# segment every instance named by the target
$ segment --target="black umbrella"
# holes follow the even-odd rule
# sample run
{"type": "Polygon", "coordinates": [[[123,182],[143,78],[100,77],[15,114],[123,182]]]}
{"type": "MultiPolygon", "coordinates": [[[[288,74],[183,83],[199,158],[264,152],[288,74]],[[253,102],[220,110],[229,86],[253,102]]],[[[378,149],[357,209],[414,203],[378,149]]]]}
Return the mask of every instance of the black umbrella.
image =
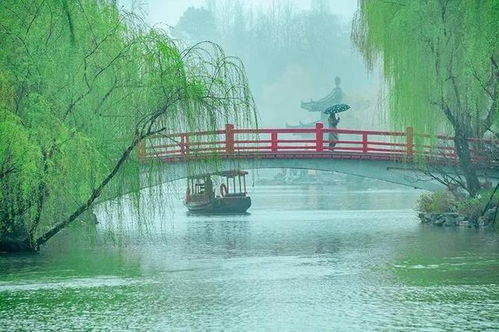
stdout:
{"type": "Polygon", "coordinates": [[[351,108],[349,105],[345,104],[337,104],[327,108],[324,112],[324,113],[329,114],[334,114],[346,111],[351,108]]]}

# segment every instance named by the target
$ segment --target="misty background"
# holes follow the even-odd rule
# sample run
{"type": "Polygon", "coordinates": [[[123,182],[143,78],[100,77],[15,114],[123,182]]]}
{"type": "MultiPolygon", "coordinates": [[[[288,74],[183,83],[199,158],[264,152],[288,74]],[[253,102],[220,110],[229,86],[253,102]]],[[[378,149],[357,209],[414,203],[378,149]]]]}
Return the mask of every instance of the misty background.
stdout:
{"type": "Polygon", "coordinates": [[[344,95],[343,101],[353,108],[340,116],[342,120],[339,127],[358,129],[387,129],[378,106],[379,76],[368,72],[350,37],[352,24],[357,5],[356,0],[254,0],[250,1],[230,0],[121,0],[121,4],[125,10],[140,12],[149,24],[163,29],[186,47],[202,41],[212,41],[222,46],[226,54],[239,57],[244,63],[261,122],[259,127],[282,127],[320,120],[320,114],[301,109],[300,102],[321,99],[334,89],[334,77],[339,76],[342,81],[341,85],[344,95]]]}

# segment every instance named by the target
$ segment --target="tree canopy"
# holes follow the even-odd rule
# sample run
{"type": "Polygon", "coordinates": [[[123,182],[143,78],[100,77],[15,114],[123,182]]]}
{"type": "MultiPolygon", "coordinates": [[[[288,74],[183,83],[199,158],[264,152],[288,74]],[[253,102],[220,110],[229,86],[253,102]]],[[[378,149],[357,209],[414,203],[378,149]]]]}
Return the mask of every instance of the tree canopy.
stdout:
{"type": "Polygon", "coordinates": [[[138,190],[139,165],[133,152],[138,144],[151,135],[182,130],[217,127],[221,122],[251,120],[254,108],[243,68],[238,59],[226,57],[219,47],[210,43],[182,49],[163,31],[150,28],[136,15],[119,11],[114,1],[98,0],[75,1],[61,0],[4,0],[0,5],[0,247],[19,244],[34,250],[89,209],[102,194],[110,190],[109,184],[114,183],[114,194],[138,190]]]}
{"type": "Polygon", "coordinates": [[[456,136],[455,145],[471,194],[476,193],[479,185],[470,163],[468,138],[497,134],[499,122],[498,110],[499,50],[499,2],[495,0],[476,1],[460,0],[424,0],[420,1],[400,0],[395,1],[373,0],[361,0],[354,25],[353,37],[370,67],[381,65],[386,85],[386,100],[391,118],[396,125],[413,126],[416,132],[447,132],[456,136]]]}

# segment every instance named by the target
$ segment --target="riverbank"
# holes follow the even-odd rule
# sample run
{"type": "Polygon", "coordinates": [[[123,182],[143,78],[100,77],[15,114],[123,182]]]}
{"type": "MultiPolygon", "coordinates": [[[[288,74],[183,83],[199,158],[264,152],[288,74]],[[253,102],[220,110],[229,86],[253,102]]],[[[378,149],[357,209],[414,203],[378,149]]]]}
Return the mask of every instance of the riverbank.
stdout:
{"type": "MultiPolygon", "coordinates": [[[[29,253],[33,254],[38,253],[39,249],[34,242],[34,241],[25,224],[16,224],[9,227],[5,227],[0,228],[0,254],[5,253],[29,253]]],[[[90,229],[95,231],[95,228],[98,223],[96,215],[90,210],[81,215],[74,224],[70,225],[71,228],[86,232],[90,229]]]]}
{"type": "Polygon", "coordinates": [[[475,197],[458,197],[447,191],[442,191],[428,194],[424,194],[419,198],[417,209],[419,212],[418,216],[422,223],[442,227],[464,227],[473,228],[496,229],[499,224],[497,221],[499,201],[494,192],[489,190],[485,190],[475,197]]]}
{"type": "Polygon", "coordinates": [[[423,224],[431,224],[435,226],[443,226],[447,227],[458,226],[472,228],[495,228],[497,224],[494,217],[496,216],[496,208],[491,208],[486,211],[483,216],[478,217],[478,219],[470,221],[466,219],[466,217],[455,212],[437,213],[419,213],[419,218],[423,224]]]}

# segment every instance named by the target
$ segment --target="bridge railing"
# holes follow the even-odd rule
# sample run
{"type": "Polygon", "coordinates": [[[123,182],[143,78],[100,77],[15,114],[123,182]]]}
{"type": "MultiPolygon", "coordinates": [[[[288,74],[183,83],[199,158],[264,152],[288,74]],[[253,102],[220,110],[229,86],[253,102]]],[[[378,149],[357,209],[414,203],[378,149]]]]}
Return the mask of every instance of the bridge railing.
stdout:
{"type": "MultiPolygon", "coordinates": [[[[227,124],[223,130],[168,134],[151,137],[139,147],[140,158],[144,160],[155,158],[159,158],[172,161],[182,159],[204,158],[208,156],[264,158],[303,156],[320,158],[322,157],[331,158],[331,151],[335,157],[366,159],[412,158],[416,155],[435,159],[457,161],[452,137],[441,135],[432,136],[428,135],[415,135],[411,126],[402,132],[324,128],[322,123],[318,122],[314,128],[259,129],[243,128],[235,128],[233,124],[227,124]]],[[[472,154],[477,158],[485,152],[498,145],[496,141],[471,139],[470,144],[477,149],[472,154]]]]}

